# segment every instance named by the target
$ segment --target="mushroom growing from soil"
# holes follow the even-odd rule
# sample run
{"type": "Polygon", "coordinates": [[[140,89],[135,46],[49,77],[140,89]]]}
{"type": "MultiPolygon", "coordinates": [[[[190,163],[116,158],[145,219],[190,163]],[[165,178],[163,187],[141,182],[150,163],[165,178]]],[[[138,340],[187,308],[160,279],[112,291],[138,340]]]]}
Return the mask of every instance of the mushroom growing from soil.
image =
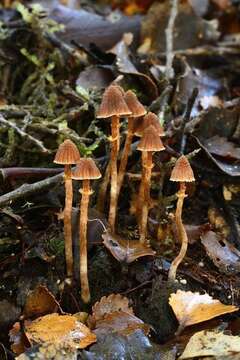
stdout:
{"type": "Polygon", "coordinates": [[[137,149],[142,152],[142,185],[143,189],[142,193],[143,199],[139,200],[141,201],[143,200],[141,212],[140,227],[140,243],[147,244],[146,238],[147,228],[148,211],[148,207],[150,196],[151,178],[151,174],[153,165],[152,156],[153,152],[157,151],[161,151],[165,149],[165,148],[160,138],[156,132],[155,128],[151,124],[143,133],[143,135],[138,145],[137,149]]]}
{"type": "Polygon", "coordinates": [[[75,144],[70,140],[65,140],[59,147],[56,154],[54,159],[54,163],[64,165],[65,194],[64,222],[65,251],[66,263],[67,276],[72,278],[73,270],[73,262],[72,239],[72,226],[71,222],[72,210],[73,192],[72,188],[71,167],[72,164],[77,164],[80,160],[80,155],[78,150],[75,144]]]}
{"type": "MultiPolygon", "coordinates": [[[[156,114],[150,112],[146,114],[142,120],[142,121],[135,123],[134,130],[134,134],[137,136],[142,137],[144,130],[148,128],[149,126],[153,126],[157,135],[161,137],[164,136],[164,130],[162,126],[160,125],[159,120],[156,114]]],[[[142,176],[141,183],[139,189],[139,195],[138,200],[137,213],[139,213],[142,209],[144,201],[144,183],[143,185],[144,173],[145,169],[143,167],[142,172],[142,176]]],[[[144,154],[141,155],[144,156],[144,154]]]]}
{"type": "Polygon", "coordinates": [[[191,182],[195,181],[193,171],[189,162],[187,158],[183,154],[176,162],[171,174],[170,180],[176,182],[180,182],[180,187],[177,193],[177,205],[175,217],[177,231],[178,237],[181,243],[181,248],[179,253],[176,257],[171,264],[168,276],[168,281],[171,283],[175,281],[177,268],[182,261],[186,254],[188,245],[188,239],[186,231],[182,222],[182,211],[184,199],[187,195],[186,194],[186,187],[185,182],[191,182]]]}
{"type": "Polygon", "coordinates": [[[128,123],[127,134],[124,146],[120,163],[119,171],[118,176],[118,195],[120,191],[123,181],[125,174],[127,163],[131,148],[132,140],[134,133],[134,127],[135,123],[134,120],[137,121],[137,119],[145,115],[146,114],[146,110],[143,105],[139,102],[136,95],[130,90],[128,90],[125,94],[124,99],[128,107],[132,113],[128,118],[128,123]]]}
{"type": "Polygon", "coordinates": [[[82,195],[81,200],[80,210],[79,231],[80,253],[80,271],[81,293],[81,297],[85,304],[90,301],[90,293],[88,279],[87,251],[87,232],[88,212],[89,198],[92,193],[90,186],[90,180],[98,179],[102,176],[94,161],[90,158],[81,158],[75,169],[72,174],[72,179],[77,180],[82,180],[82,189],[79,190],[82,195]]]}
{"type": "Polygon", "coordinates": [[[111,135],[110,139],[111,143],[110,171],[111,181],[110,197],[109,220],[109,224],[111,229],[113,233],[115,229],[115,225],[117,206],[118,173],[117,170],[117,162],[119,147],[119,118],[122,116],[128,116],[132,114],[128,107],[125,101],[123,96],[123,92],[119,86],[114,85],[110,85],[104,92],[101,104],[99,110],[97,114],[97,118],[111,118],[111,135]]]}

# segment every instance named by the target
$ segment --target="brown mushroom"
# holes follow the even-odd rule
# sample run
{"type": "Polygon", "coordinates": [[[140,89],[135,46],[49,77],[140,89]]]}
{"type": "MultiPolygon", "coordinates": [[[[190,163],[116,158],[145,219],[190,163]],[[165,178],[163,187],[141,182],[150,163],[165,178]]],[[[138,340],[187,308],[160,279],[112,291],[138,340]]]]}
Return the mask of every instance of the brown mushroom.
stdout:
{"type": "Polygon", "coordinates": [[[137,149],[142,151],[142,169],[143,167],[142,182],[143,189],[142,194],[144,198],[139,200],[142,201],[141,217],[140,222],[140,241],[142,244],[146,244],[147,223],[148,213],[148,206],[150,198],[150,194],[151,174],[153,165],[152,156],[153,152],[157,151],[161,151],[165,149],[165,148],[160,138],[157,134],[155,129],[151,124],[143,133],[143,135],[138,145],[137,149]]]}
{"type": "Polygon", "coordinates": [[[179,265],[182,261],[186,254],[188,245],[188,239],[186,231],[182,222],[182,211],[184,199],[187,195],[186,194],[186,187],[185,182],[191,182],[195,181],[194,175],[190,164],[187,158],[183,154],[176,162],[171,174],[170,180],[176,182],[180,182],[180,188],[177,194],[178,199],[177,202],[176,214],[175,215],[176,226],[178,237],[181,243],[181,248],[179,253],[176,257],[171,264],[169,272],[168,277],[169,282],[174,282],[176,277],[176,272],[179,265]]]}
{"type": "Polygon", "coordinates": [[[71,165],[80,162],[80,155],[78,150],[75,144],[70,140],[65,140],[59,147],[56,154],[54,159],[54,163],[64,165],[65,194],[64,222],[65,249],[66,264],[67,276],[72,278],[73,268],[73,263],[72,240],[72,227],[71,223],[73,192],[72,188],[71,169],[71,165]]]}
{"type": "Polygon", "coordinates": [[[98,179],[102,176],[94,161],[90,158],[81,158],[75,169],[72,174],[72,179],[77,180],[82,180],[82,189],[79,190],[82,195],[81,199],[80,212],[79,231],[80,253],[80,271],[81,293],[81,297],[84,302],[87,303],[90,301],[90,295],[88,279],[87,251],[87,232],[88,212],[89,198],[92,193],[90,186],[90,180],[98,179]]]}
{"type": "Polygon", "coordinates": [[[134,119],[137,120],[137,118],[144,116],[146,114],[146,110],[143,105],[139,102],[135,94],[130,90],[125,93],[124,99],[128,107],[132,113],[128,118],[128,123],[127,134],[121,159],[119,168],[118,179],[118,194],[119,194],[125,174],[126,168],[131,147],[132,140],[134,133],[134,119]]]}
{"type": "Polygon", "coordinates": [[[135,122],[134,134],[141,137],[145,129],[151,125],[155,128],[155,132],[161,137],[164,136],[164,130],[160,123],[158,118],[157,115],[151,112],[148,112],[144,117],[141,122],[135,122]]]}
{"type": "Polygon", "coordinates": [[[115,224],[117,207],[117,168],[117,162],[119,146],[119,118],[122,116],[126,116],[131,115],[131,111],[129,110],[127,105],[124,100],[122,92],[119,88],[119,86],[111,85],[104,91],[102,102],[100,106],[99,110],[97,114],[97,118],[111,118],[111,154],[110,163],[111,169],[110,173],[111,179],[110,202],[109,215],[109,223],[112,231],[114,232],[115,228],[115,224]]]}

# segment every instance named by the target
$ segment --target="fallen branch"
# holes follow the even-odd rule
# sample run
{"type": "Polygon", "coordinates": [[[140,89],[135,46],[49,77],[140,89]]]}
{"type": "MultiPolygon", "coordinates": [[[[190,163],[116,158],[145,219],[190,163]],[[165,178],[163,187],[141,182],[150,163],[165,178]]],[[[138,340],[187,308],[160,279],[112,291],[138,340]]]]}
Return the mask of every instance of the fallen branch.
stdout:
{"type": "Polygon", "coordinates": [[[0,123],[1,123],[9,128],[11,128],[15,130],[21,137],[26,138],[37,146],[43,153],[47,153],[47,154],[51,153],[50,150],[45,147],[41,141],[28,134],[18,127],[13,123],[5,119],[1,113],[0,116],[0,123]]]}
{"type": "Polygon", "coordinates": [[[18,188],[8,193],[1,196],[0,197],[0,207],[4,206],[18,199],[32,195],[35,195],[42,191],[55,186],[63,180],[63,177],[64,173],[61,173],[51,177],[32,184],[24,184],[22,185],[18,188]]]}
{"type": "Polygon", "coordinates": [[[165,31],[166,35],[166,67],[165,74],[168,79],[170,79],[174,76],[174,72],[172,66],[173,59],[174,57],[174,53],[173,49],[174,45],[173,44],[174,38],[173,33],[174,35],[174,25],[178,10],[178,0],[172,0],[171,3],[171,8],[170,12],[168,25],[165,31]]]}
{"type": "Polygon", "coordinates": [[[0,169],[0,173],[3,180],[5,181],[10,178],[18,178],[16,179],[27,177],[45,177],[57,174],[63,172],[64,168],[42,168],[22,167],[9,167],[11,168],[6,168],[0,169]]]}

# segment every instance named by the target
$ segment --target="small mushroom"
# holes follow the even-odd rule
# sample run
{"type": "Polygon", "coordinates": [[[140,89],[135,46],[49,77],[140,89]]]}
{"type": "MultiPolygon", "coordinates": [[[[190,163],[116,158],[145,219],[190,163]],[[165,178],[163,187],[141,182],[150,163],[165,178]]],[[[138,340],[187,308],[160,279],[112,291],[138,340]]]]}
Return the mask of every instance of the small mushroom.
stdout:
{"type": "Polygon", "coordinates": [[[139,102],[136,95],[130,90],[125,93],[124,99],[128,107],[132,113],[128,118],[128,123],[127,134],[121,159],[119,168],[118,179],[118,195],[120,191],[123,181],[125,174],[127,164],[129,155],[130,153],[132,140],[134,133],[134,126],[135,124],[134,119],[136,120],[135,121],[140,117],[144,116],[146,114],[146,110],[143,105],[139,102]]]}
{"type": "Polygon", "coordinates": [[[72,179],[77,180],[82,180],[82,189],[79,190],[82,195],[81,199],[80,212],[79,231],[80,253],[80,271],[81,293],[81,297],[85,304],[90,301],[90,295],[88,279],[87,251],[87,232],[88,212],[89,198],[92,193],[90,186],[90,180],[98,179],[102,176],[94,161],[90,158],[81,158],[75,169],[72,174],[72,179]]]}
{"type": "Polygon", "coordinates": [[[54,163],[64,165],[65,194],[64,222],[65,249],[66,264],[67,276],[72,278],[73,270],[73,262],[72,239],[72,226],[71,222],[72,210],[73,192],[72,188],[71,167],[72,164],[77,164],[80,160],[80,155],[78,150],[75,144],[70,140],[65,140],[59,147],[56,154],[54,159],[54,163]]]}
{"type": "MultiPolygon", "coordinates": [[[[150,112],[146,114],[142,120],[142,121],[135,122],[134,130],[134,134],[137,136],[142,137],[144,130],[148,128],[149,126],[153,126],[157,135],[161,137],[164,136],[164,130],[162,126],[161,126],[158,118],[156,114],[150,112]]],[[[144,201],[144,182],[143,184],[144,174],[141,179],[141,183],[139,189],[139,197],[137,209],[137,213],[139,213],[142,209],[144,201]]],[[[144,173],[144,169],[142,169],[142,174],[144,173]]]]}
{"type": "Polygon", "coordinates": [[[111,139],[110,137],[111,145],[110,171],[111,181],[110,199],[109,218],[109,224],[111,229],[113,233],[115,229],[116,214],[117,208],[117,192],[118,184],[117,162],[119,147],[119,118],[122,116],[127,116],[132,114],[128,107],[125,101],[123,96],[123,92],[119,86],[114,85],[110,85],[104,92],[102,101],[99,110],[97,114],[97,118],[111,118],[111,139]]]}
{"type": "Polygon", "coordinates": [[[140,224],[140,243],[146,244],[147,223],[148,215],[148,206],[150,198],[150,194],[151,174],[153,165],[152,156],[153,152],[157,151],[161,151],[165,149],[165,148],[160,138],[156,132],[155,128],[151,124],[143,133],[143,135],[138,145],[137,149],[142,151],[142,182],[143,190],[141,194],[144,198],[140,200],[142,204],[140,224]]]}
{"type": "Polygon", "coordinates": [[[175,215],[176,226],[178,237],[181,243],[181,248],[179,253],[176,257],[171,264],[168,276],[168,282],[174,282],[176,277],[176,272],[179,265],[182,261],[186,254],[188,245],[188,239],[186,231],[182,222],[182,210],[184,199],[187,195],[186,194],[186,187],[185,182],[191,182],[195,181],[194,175],[190,164],[187,158],[183,154],[176,162],[171,174],[170,180],[176,182],[180,182],[180,188],[177,194],[178,199],[177,202],[176,214],[175,215]]]}

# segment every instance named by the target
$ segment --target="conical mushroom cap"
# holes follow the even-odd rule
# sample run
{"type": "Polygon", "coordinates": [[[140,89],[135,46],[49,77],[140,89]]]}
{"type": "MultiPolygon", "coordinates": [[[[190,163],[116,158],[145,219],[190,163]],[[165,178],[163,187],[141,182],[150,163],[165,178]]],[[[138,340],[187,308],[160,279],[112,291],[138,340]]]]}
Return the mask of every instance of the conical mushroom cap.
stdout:
{"type": "Polygon", "coordinates": [[[146,114],[146,110],[142,104],[141,104],[137,98],[137,96],[130,90],[128,90],[125,95],[124,98],[125,101],[127,105],[131,112],[132,112],[131,117],[140,117],[145,115],[146,114]]]}
{"type": "Polygon", "coordinates": [[[110,85],[105,91],[97,114],[97,118],[106,118],[114,116],[114,115],[119,116],[131,115],[131,112],[127,105],[125,101],[122,93],[118,86],[114,85],[110,85]]]}
{"type": "Polygon", "coordinates": [[[75,169],[72,173],[72,179],[77,180],[88,180],[99,179],[101,176],[101,174],[94,161],[92,158],[81,158],[75,169]]]}
{"type": "Polygon", "coordinates": [[[176,161],[176,162],[171,174],[170,180],[172,181],[179,182],[191,182],[195,181],[193,171],[189,162],[187,158],[183,155],[176,161]]]}
{"type": "Polygon", "coordinates": [[[158,136],[164,136],[164,131],[162,127],[159,122],[157,115],[151,112],[149,112],[149,113],[145,115],[141,123],[140,124],[136,124],[135,131],[135,135],[142,137],[140,136],[142,136],[145,129],[151,125],[155,128],[155,132],[156,132],[158,136]]]}
{"type": "Polygon", "coordinates": [[[141,139],[138,145],[137,149],[141,151],[161,151],[165,149],[165,148],[159,136],[156,132],[155,127],[151,125],[146,129],[145,130],[141,139]]]}
{"type": "Polygon", "coordinates": [[[80,160],[80,155],[78,149],[74,143],[71,140],[67,139],[61,144],[60,145],[58,149],[54,159],[54,163],[65,165],[75,164],[79,162],[80,160]]]}

